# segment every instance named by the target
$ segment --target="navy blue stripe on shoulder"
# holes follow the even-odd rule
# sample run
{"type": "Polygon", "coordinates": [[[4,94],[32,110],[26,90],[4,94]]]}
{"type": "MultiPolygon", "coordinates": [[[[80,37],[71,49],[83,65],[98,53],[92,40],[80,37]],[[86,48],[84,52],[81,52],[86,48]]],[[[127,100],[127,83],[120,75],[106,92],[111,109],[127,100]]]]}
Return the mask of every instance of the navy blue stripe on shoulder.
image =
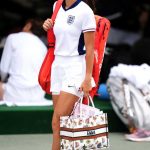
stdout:
{"type": "Polygon", "coordinates": [[[82,55],[86,53],[86,51],[84,49],[84,44],[85,46],[84,39],[84,35],[85,34],[81,33],[78,46],[78,51],[79,55],[82,55]]]}

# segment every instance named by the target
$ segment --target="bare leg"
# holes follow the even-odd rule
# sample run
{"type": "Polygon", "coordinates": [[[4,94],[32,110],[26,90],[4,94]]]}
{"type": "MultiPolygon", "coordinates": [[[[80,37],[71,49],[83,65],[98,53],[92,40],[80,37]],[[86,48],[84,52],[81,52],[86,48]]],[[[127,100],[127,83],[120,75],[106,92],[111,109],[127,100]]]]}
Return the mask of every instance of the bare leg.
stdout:
{"type": "Polygon", "coordinates": [[[70,114],[71,113],[75,103],[78,99],[78,97],[69,93],[63,92],[61,92],[57,101],[54,111],[52,123],[53,133],[53,139],[52,150],[60,150],[60,116],[65,116],[70,114]]]}
{"type": "Polygon", "coordinates": [[[53,105],[54,109],[55,109],[59,96],[60,95],[52,95],[53,105]]]}
{"type": "Polygon", "coordinates": [[[3,100],[4,89],[3,88],[3,84],[4,83],[0,82],[0,101],[3,100]]]}

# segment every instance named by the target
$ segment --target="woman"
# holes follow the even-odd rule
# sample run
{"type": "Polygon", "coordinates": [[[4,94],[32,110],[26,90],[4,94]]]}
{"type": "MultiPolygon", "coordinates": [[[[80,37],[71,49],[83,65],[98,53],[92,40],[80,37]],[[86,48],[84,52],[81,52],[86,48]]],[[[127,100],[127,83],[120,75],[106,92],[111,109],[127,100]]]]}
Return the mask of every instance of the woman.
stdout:
{"type": "Polygon", "coordinates": [[[13,104],[24,102],[28,102],[30,105],[30,102],[34,102],[44,100],[44,97],[45,93],[40,87],[38,82],[38,78],[37,74],[38,74],[43,60],[47,51],[45,44],[41,41],[40,37],[43,35],[43,31],[41,27],[43,23],[41,20],[37,19],[28,19],[20,32],[8,35],[4,48],[0,64],[0,75],[1,79],[0,86],[0,99],[6,102],[6,101],[13,104]]]}
{"type": "MultiPolygon", "coordinates": [[[[59,135],[60,130],[59,126],[60,116],[65,116],[70,114],[76,101],[77,101],[80,96],[81,91],[83,91],[85,96],[87,96],[92,87],[92,73],[94,54],[94,40],[96,24],[93,11],[86,3],[80,0],[64,0],[63,4],[58,13],[54,25],[51,19],[45,20],[43,27],[45,31],[54,26],[54,32],[56,39],[55,50],[54,55],[55,53],[55,59],[52,65],[51,82],[51,89],[54,107],[54,111],[52,123],[53,135],[53,139],[52,150],[60,150],[60,133],[59,135]],[[85,51],[86,48],[86,53],[85,51]],[[86,54],[86,59],[85,57],[86,54]]],[[[94,4],[92,0],[87,0],[87,4],[94,4]]]]}

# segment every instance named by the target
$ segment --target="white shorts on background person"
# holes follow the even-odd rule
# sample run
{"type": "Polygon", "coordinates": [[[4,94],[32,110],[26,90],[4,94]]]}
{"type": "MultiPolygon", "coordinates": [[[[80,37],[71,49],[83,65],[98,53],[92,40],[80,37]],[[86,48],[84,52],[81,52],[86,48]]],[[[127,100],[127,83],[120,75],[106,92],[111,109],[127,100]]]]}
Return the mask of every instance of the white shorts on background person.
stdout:
{"type": "MultiPolygon", "coordinates": [[[[86,67],[85,55],[81,55],[79,56],[55,56],[55,59],[52,65],[51,80],[51,87],[50,91],[55,95],[58,95],[62,91],[69,93],[70,93],[79,97],[80,97],[81,93],[80,91],[79,93],[79,89],[81,85],[84,80],[85,77],[86,67]]],[[[94,80],[92,78],[91,82],[93,87],[95,86],[94,80]]]]}
{"type": "Polygon", "coordinates": [[[45,92],[41,89],[42,88],[38,85],[34,87],[22,88],[20,88],[16,86],[14,86],[8,83],[4,84],[3,83],[3,88],[5,92],[4,91],[3,99],[4,101],[17,103],[17,102],[21,103],[22,102],[34,102],[44,100],[45,92]]]}

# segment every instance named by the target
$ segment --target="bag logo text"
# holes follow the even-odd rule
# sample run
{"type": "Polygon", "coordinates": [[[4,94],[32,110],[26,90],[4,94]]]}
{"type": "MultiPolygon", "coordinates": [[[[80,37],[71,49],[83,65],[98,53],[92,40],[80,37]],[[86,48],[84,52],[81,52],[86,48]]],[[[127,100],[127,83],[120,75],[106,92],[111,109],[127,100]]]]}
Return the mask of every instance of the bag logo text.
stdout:
{"type": "Polygon", "coordinates": [[[95,130],[89,130],[91,131],[87,131],[87,136],[95,135],[95,130]]]}

